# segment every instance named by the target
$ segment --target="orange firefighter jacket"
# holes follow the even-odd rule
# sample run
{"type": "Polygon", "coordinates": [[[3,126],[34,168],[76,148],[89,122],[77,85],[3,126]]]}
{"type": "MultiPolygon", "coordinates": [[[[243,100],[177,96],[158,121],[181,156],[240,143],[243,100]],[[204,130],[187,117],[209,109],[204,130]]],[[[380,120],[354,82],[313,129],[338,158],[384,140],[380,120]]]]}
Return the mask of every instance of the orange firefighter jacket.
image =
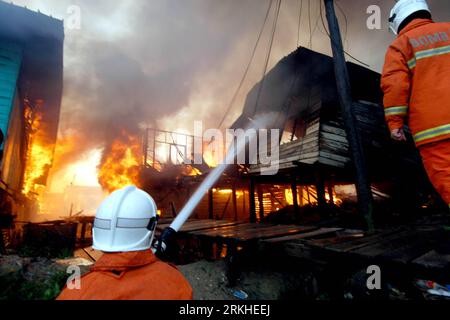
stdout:
{"type": "Polygon", "coordinates": [[[92,270],[81,278],[81,288],[69,290],[66,286],[57,300],[188,300],[192,299],[192,288],[188,282],[176,268],[160,261],[155,256],[150,250],[142,251],[118,253],[105,253],[96,263],[91,269],[92,270]]]}
{"type": "Polygon", "coordinates": [[[436,23],[428,19],[416,19],[407,25],[400,33],[398,37],[390,46],[387,52],[382,77],[381,85],[384,95],[385,116],[390,130],[401,128],[407,120],[417,146],[450,138],[450,23],[436,23]]]}

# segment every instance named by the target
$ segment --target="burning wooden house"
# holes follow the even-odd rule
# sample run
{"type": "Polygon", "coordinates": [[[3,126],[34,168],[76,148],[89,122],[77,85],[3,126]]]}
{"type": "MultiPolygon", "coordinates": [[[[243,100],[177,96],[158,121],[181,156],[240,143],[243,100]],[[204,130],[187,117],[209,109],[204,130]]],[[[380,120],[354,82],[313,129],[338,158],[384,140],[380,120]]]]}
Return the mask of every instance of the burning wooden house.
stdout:
{"type": "MultiPolygon", "coordinates": [[[[168,131],[152,129],[146,129],[144,135],[143,143],[144,151],[142,177],[144,189],[152,195],[157,203],[163,218],[170,218],[176,215],[179,209],[183,207],[205,178],[217,164],[218,159],[208,147],[198,151],[194,147],[194,141],[206,146],[209,142],[200,137],[168,131]],[[195,158],[202,159],[201,163],[196,164],[195,158]]],[[[220,219],[239,220],[247,219],[249,206],[248,199],[248,182],[239,178],[237,167],[230,167],[220,179],[216,182],[215,186],[208,191],[194,212],[193,217],[201,219],[220,219]]]]}
{"type": "Polygon", "coordinates": [[[58,129],[63,83],[63,53],[64,27],[62,21],[4,2],[0,2],[0,127],[3,139],[0,146],[2,155],[1,161],[0,202],[2,216],[19,215],[19,220],[26,220],[32,212],[41,188],[46,184],[48,171],[52,165],[54,148],[58,129]]]}
{"type": "MultiPolygon", "coordinates": [[[[238,264],[247,259],[248,265],[265,264],[271,258],[277,261],[287,256],[326,266],[333,270],[360,270],[360,266],[372,263],[416,277],[446,277],[449,264],[448,253],[437,246],[448,241],[448,233],[442,232],[441,222],[430,225],[385,225],[372,232],[363,232],[357,216],[345,221],[327,213],[344,212],[345,210],[325,210],[339,203],[337,188],[354,184],[354,171],[339,104],[332,58],[300,47],[276,65],[249,93],[242,114],[232,126],[237,129],[252,127],[251,123],[261,114],[271,114],[273,122],[267,127],[282,131],[277,174],[267,176],[261,163],[235,167],[229,170],[206,195],[195,213],[202,219],[209,216],[209,220],[191,220],[184,224],[178,232],[182,245],[188,248],[181,260],[192,258],[191,245],[205,257],[216,259],[228,256],[228,270],[239,270],[238,264]],[[246,208],[236,214],[235,222],[229,216],[219,221],[210,219],[215,217],[214,207],[221,203],[216,197],[221,193],[228,193],[235,209],[242,210],[234,200],[241,189],[246,208]],[[304,210],[299,208],[306,204],[318,205],[319,210],[304,210]],[[254,263],[259,253],[262,260],[254,263]],[[294,220],[286,213],[294,212],[294,220]]],[[[381,104],[382,96],[379,88],[380,75],[359,65],[347,63],[351,81],[355,115],[367,158],[370,178],[374,195],[397,198],[404,209],[421,205],[420,193],[426,194],[431,191],[418,154],[410,136],[407,144],[396,144],[391,141],[384,119],[384,112],[381,104]]],[[[171,225],[166,221],[157,226],[161,232],[171,225]]],[[[237,278],[230,272],[229,281],[237,278]]],[[[356,206],[353,202],[349,209],[354,210],[356,206]]]]}
{"type": "MultiPolygon", "coordinates": [[[[225,219],[261,221],[268,215],[290,207],[295,213],[302,205],[316,205],[323,206],[342,203],[340,196],[355,200],[354,171],[339,104],[332,58],[305,48],[300,48],[283,59],[249,92],[241,115],[232,126],[233,130],[247,128],[258,114],[272,113],[272,119],[268,129],[280,129],[279,159],[270,165],[279,169],[275,175],[261,174],[265,167],[261,164],[231,166],[202,200],[194,213],[195,218],[225,219]]],[[[397,144],[391,141],[384,117],[379,74],[359,65],[348,63],[355,113],[368,162],[370,178],[374,195],[386,198],[392,197],[402,203],[403,208],[419,207],[423,203],[419,195],[428,195],[430,188],[419,157],[411,138],[408,144],[397,144]]],[[[182,207],[214,165],[192,166],[183,164],[190,163],[195,156],[192,146],[195,137],[148,129],[144,141],[144,152],[147,180],[146,189],[157,198],[158,204],[169,217],[182,207]],[[164,164],[157,161],[157,153],[164,154],[164,164]]]]}
{"type": "MultiPolygon", "coordinates": [[[[336,202],[334,187],[338,185],[350,185],[354,183],[354,173],[339,103],[332,58],[305,48],[300,48],[280,61],[249,93],[242,114],[233,125],[233,128],[245,128],[255,115],[270,112],[277,114],[270,126],[281,131],[279,159],[275,164],[279,169],[276,175],[264,175],[260,173],[264,166],[259,164],[249,166],[246,176],[250,181],[250,194],[251,216],[253,221],[288,204],[293,205],[295,209],[302,204],[314,202],[323,205],[336,202]]],[[[347,62],[351,84],[354,104],[353,106],[368,163],[370,179],[375,194],[402,197],[407,207],[418,205],[420,201],[417,195],[425,192],[423,186],[430,188],[419,157],[411,138],[408,144],[400,145],[391,141],[384,119],[379,74],[361,66],[347,62]],[[392,190],[399,190],[396,195],[392,190]]]]}

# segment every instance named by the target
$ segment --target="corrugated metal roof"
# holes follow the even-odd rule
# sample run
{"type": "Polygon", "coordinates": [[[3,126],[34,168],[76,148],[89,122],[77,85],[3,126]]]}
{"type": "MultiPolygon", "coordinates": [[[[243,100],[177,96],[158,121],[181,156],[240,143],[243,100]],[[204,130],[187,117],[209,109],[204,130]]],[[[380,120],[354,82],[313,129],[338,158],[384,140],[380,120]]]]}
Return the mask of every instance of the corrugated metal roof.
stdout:
{"type": "Polygon", "coordinates": [[[32,37],[40,37],[53,38],[62,41],[64,37],[64,28],[63,21],[44,15],[44,14],[32,11],[26,8],[20,7],[0,0],[0,37],[12,37],[18,40],[26,40],[32,37]]]}
{"type": "MultiPolygon", "coordinates": [[[[242,114],[231,127],[234,128],[246,128],[250,119],[259,113],[272,112],[280,112],[281,116],[269,127],[282,129],[286,120],[290,117],[298,115],[310,106],[311,97],[320,94],[322,101],[338,101],[337,95],[333,61],[331,57],[305,48],[299,48],[280,61],[271,69],[264,78],[264,82],[260,81],[249,92],[246,99],[242,114]],[[294,105],[291,100],[294,96],[299,100],[294,105]],[[261,82],[263,86],[258,100],[261,82]]],[[[380,75],[373,71],[352,63],[347,63],[352,84],[352,91],[355,100],[365,100],[375,102],[381,101],[381,92],[379,84],[380,75]]]]}

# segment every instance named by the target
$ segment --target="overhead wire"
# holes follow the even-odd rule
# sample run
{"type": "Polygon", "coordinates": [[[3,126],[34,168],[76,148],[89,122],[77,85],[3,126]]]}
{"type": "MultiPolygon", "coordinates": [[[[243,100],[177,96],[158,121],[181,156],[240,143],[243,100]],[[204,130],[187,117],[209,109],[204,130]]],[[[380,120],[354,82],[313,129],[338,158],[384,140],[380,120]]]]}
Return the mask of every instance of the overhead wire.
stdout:
{"type": "Polygon", "coordinates": [[[314,29],[312,31],[309,44],[308,45],[312,50],[312,44],[313,46],[312,39],[313,38],[315,33],[318,28],[319,24],[320,15],[318,15],[314,24],[314,29]]]}
{"type": "Polygon", "coordinates": [[[299,0],[299,5],[300,3],[299,10],[299,18],[298,22],[297,37],[297,49],[300,45],[300,33],[302,18],[302,12],[303,4],[303,0],[299,0]]]}
{"type": "Polygon", "coordinates": [[[344,36],[344,41],[343,39],[344,45],[347,44],[348,46],[348,38],[347,40],[348,32],[348,20],[347,16],[345,12],[339,3],[339,1],[337,1],[335,2],[338,9],[340,11],[344,18],[345,27],[344,36]]]}
{"type": "Polygon", "coordinates": [[[254,46],[252,52],[250,59],[247,65],[243,75],[237,88],[224,114],[219,124],[220,129],[223,125],[225,121],[235,102],[248,74],[253,61],[264,30],[267,23],[268,17],[274,0],[270,0],[269,3],[265,16],[264,20],[256,41],[254,46]]]}
{"type": "Polygon", "coordinates": [[[309,39],[308,46],[311,50],[312,46],[312,33],[311,16],[311,0],[308,0],[308,15],[309,33],[309,39]]]}
{"type": "MultiPolygon", "coordinates": [[[[331,41],[333,41],[327,27],[326,26],[323,16],[323,11],[322,4],[320,1],[320,16],[322,23],[324,29],[328,37],[329,37],[331,41]]],[[[349,53],[345,50],[344,51],[344,52],[347,56],[361,64],[367,67],[370,67],[370,65],[366,63],[355,57],[349,53]]]]}
{"type": "MultiPolygon", "coordinates": [[[[300,78],[301,74],[300,70],[300,66],[297,64],[292,81],[290,87],[289,93],[286,97],[286,99],[283,103],[281,107],[281,109],[276,118],[275,123],[276,124],[278,124],[281,117],[283,115],[289,116],[290,111],[293,103],[289,103],[289,101],[293,94],[297,83],[300,78]]],[[[299,19],[299,34],[300,32],[301,24],[299,19]]],[[[302,14],[302,12],[300,12],[300,17],[302,14]]],[[[295,128],[295,123],[294,126],[295,128]]]]}
{"type": "Polygon", "coordinates": [[[263,72],[262,79],[259,86],[256,100],[253,113],[256,113],[261,97],[261,95],[263,91],[265,83],[265,77],[267,73],[269,61],[271,56],[274,41],[279,15],[282,0],[277,0],[277,2],[274,15],[274,19],[272,29],[268,51],[266,56],[265,61],[263,72]]]}

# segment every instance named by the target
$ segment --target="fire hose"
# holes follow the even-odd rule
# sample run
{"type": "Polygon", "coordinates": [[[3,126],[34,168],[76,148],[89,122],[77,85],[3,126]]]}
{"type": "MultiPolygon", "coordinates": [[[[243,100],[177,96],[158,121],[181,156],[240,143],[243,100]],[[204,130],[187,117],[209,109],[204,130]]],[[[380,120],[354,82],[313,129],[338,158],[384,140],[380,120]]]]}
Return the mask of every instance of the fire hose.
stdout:
{"type": "MultiPolygon", "coordinates": [[[[246,138],[242,139],[237,139],[237,143],[232,143],[227,153],[224,161],[211,171],[176,217],[169,227],[165,228],[156,242],[155,247],[156,255],[162,259],[167,258],[166,253],[170,252],[170,248],[175,246],[176,239],[176,235],[180,230],[184,224],[189,218],[208,190],[211,189],[223,173],[229,164],[233,164],[236,156],[245,150],[246,142],[246,138]]],[[[271,117],[264,117],[258,121],[248,118],[252,124],[253,129],[260,129],[265,128],[271,117]]]]}
{"type": "Polygon", "coordinates": [[[189,218],[194,210],[200,202],[207,190],[213,187],[216,181],[218,180],[229,164],[233,163],[235,155],[239,153],[245,146],[245,138],[244,141],[240,141],[235,149],[233,144],[228,151],[224,162],[220,164],[210,172],[206,178],[192,196],[171,224],[170,226],[164,229],[156,243],[156,255],[161,258],[165,258],[165,253],[168,252],[168,248],[173,247],[177,233],[189,218]]]}

